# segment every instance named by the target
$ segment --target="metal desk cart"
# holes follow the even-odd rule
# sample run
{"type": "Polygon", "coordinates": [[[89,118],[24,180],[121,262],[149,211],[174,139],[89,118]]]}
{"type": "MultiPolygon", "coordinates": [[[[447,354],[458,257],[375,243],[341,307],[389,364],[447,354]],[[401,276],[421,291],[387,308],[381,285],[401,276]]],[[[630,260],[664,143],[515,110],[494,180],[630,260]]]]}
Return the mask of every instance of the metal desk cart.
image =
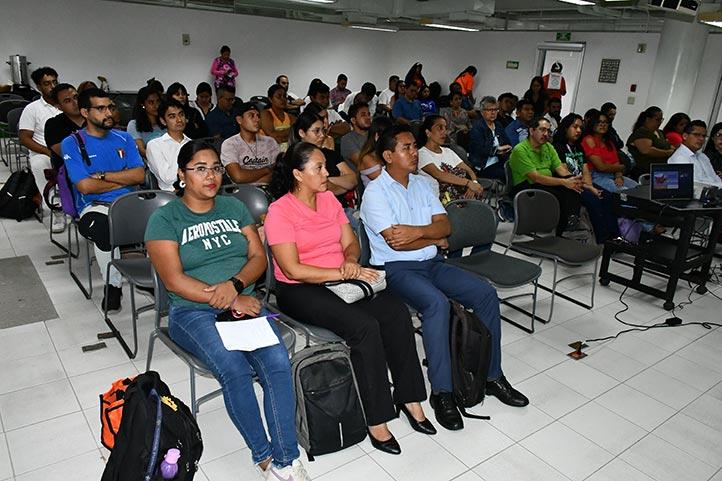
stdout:
{"type": "Polygon", "coordinates": [[[722,221],[722,206],[707,207],[695,200],[680,204],[673,205],[650,199],[650,186],[640,186],[614,194],[614,207],[617,214],[662,224],[668,228],[679,228],[679,235],[676,239],[668,235],[659,235],[647,241],[636,244],[611,240],[605,243],[600,271],[600,284],[605,285],[614,282],[654,296],[664,300],[664,309],[669,310],[675,308],[674,297],[679,279],[685,280],[697,285],[696,292],[703,294],[707,292],[706,283],[709,278],[709,272],[722,221]],[[617,253],[630,254],[634,258],[632,276],[629,278],[609,272],[610,260],[621,261],[612,257],[617,253]],[[642,277],[645,272],[656,274],[667,279],[666,289],[662,290],[646,285],[642,277]],[[701,239],[699,243],[692,241],[698,219],[708,219],[711,223],[711,227],[701,239]]]}

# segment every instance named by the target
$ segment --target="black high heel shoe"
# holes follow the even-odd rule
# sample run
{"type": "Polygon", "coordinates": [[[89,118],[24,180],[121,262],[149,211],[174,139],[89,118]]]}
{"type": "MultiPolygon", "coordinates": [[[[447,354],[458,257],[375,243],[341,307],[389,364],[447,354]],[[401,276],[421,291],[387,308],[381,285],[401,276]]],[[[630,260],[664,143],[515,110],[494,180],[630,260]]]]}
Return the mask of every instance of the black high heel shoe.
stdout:
{"type": "Polygon", "coordinates": [[[417,421],[408,410],[405,404],[399,404],[396,406],[397,410],[397,415],[401,412],[403,412],[407,418],[411,426],[414,430],[423,434],[432,435],[438,433],[434,426],[429,420],[428,418],[423,421],[417,421]]]}
{"type": "Polygon", "coordinates": [[[372,445],[374,448],[386,453],[395,455],[399,455],[401,453],[401,449],[399,444],[393,435],[391,435],[391,438],[385,441],[380,441],[375,438],[367,428],[368,435],[372,445]]]}

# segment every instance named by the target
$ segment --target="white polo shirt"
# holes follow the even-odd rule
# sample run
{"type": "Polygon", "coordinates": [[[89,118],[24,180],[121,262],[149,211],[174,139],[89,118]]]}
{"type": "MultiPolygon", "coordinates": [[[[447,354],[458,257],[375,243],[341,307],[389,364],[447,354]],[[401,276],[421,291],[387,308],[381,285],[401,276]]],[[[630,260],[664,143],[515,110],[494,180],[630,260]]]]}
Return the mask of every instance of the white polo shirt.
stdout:
{"type": "Polygon", "coordinates": [[[177,159],[180,148],[191,139],[183,134],[183,140],[179,142],[173,139],[167,132],[161,136],[148,142],[146,149],[146,155],[149,168],[158,180],[160,190],[173,191],[173,185],[177,178],[177,172],[178,168],[177,159]]]}
{"type": "MultiPolygon", "coordinates": [[[[19,120],[18,130],[28,130],[33,132],[33,140],[39,144],[47,147],[44,134],[45,124],[47,120],[61,113],[59,109],[45,101],[41,95],[41,98],[30,103],[24,109],[19,120]]],[[[29,155],[39,155],[31,151],[29,155]]]]}

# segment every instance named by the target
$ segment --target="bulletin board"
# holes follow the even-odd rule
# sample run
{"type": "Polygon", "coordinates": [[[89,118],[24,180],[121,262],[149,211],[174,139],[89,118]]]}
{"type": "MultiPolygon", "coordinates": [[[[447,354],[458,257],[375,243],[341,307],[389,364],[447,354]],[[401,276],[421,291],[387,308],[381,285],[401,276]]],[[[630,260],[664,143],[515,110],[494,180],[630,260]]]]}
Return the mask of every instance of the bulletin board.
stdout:
{"type": "Polygon", "coordinates": [[[620,63],[620,59],[602,59],[600,69],[599,75],[598,82],[603,83],[616,83],[619,71],[620,63]]]}

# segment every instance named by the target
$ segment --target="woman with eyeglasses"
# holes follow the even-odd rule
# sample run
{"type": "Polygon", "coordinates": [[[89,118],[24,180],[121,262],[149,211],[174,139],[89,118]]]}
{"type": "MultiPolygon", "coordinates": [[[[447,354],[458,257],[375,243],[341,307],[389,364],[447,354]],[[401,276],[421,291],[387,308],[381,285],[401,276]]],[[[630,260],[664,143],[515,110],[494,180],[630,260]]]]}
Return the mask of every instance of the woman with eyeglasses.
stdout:
{"type": "Polygon", "coordinates": [[[278,344],[249,351],[229,350],[225,348],[215,325],[217,315],[232,309],[236,317],[255,317],[265,315],[265,311],[254,293],[254,284],[264,273],[267,265],[265,251],[256,229],[255,222],[244,204],[231,196],[217,196],[224,170],[211,142],[201,139],[186,143],[178,152],[178,198],[155,211],[148,223],[145,238],[151,262],[167,289],[170,297],[169,334],[174,341],[208,366],[221,385],[227,412],[246,443],[259,473],[269,479],[310,480],[300,462],[295,429],[295,400],[288,353],[273,321],[267,322],[278,338],[278,344]],[[263,407],[268,430],[264,425],[254,390],[254,376],[258,376],[264,392],[263,407]]]}
{"type": "Polygon", "coordinates": [[[624,176],[625,167],[619,161],[618,155],[609,130],[609,123],[606,116],[598,110],[594,109],[588,112],[589,118],[586,131],[584,133],[581,144],[588,161],[588,165],[593,182],[602,188],[610,192],[614,192],[635,187],[639,184],[633,180],[624,176]]]}
{"type": "Polygon", "coordinates": [[[404,97],[406,89],[406,82],[399,80],[396,85],[396,88],[393,96],[391,97],[389,107],[391,112],[396,101],[403,97],[404,97]]]}
{"type": "Polygon", "coordinates": [[[722,177],[722,121],[713,126],[710,132],[710,136],[705,149],[704,152],[710,160],[715,171],[722,177]]]}
{"type": "Polygon", "coordinates": [[[627,146],[630,153],[634,158],[636,165],[628,175],[636,181],[641,174],[650,173],[650,163],[665,163],[668,158],[676,151],[666,138],[663,131],[659,129],[663,120],[663,112],[659,107],[653,106],[641,112],[638,117],[633,127],[633,131],[627,140],[627,146]]]}
{"type": "Polygon", "coordinates": [[[471,137],[469,145],[470,162],[476,174],[481,177],[496,179],[506,183],[506,175],[504,164],[512,150],[511,143],[502,124],[498,119],[499,106],[497,100],[492,96],[484,96],[480,102],[482,120],[476,123],[471,132],[471,137]]]}
{"type": "Polygon", "coordinates": [[[150,86],[147,86],[140,89],[137,95],[133,113],[133,118],[128,124],[126,130],[134,139],[141,155],[145,159],[146,157],[146,146],[150,141],[163,135],[164,129],[159,121],[158,114],[158,110],[161,102],[159,93],[150,86]]]}

